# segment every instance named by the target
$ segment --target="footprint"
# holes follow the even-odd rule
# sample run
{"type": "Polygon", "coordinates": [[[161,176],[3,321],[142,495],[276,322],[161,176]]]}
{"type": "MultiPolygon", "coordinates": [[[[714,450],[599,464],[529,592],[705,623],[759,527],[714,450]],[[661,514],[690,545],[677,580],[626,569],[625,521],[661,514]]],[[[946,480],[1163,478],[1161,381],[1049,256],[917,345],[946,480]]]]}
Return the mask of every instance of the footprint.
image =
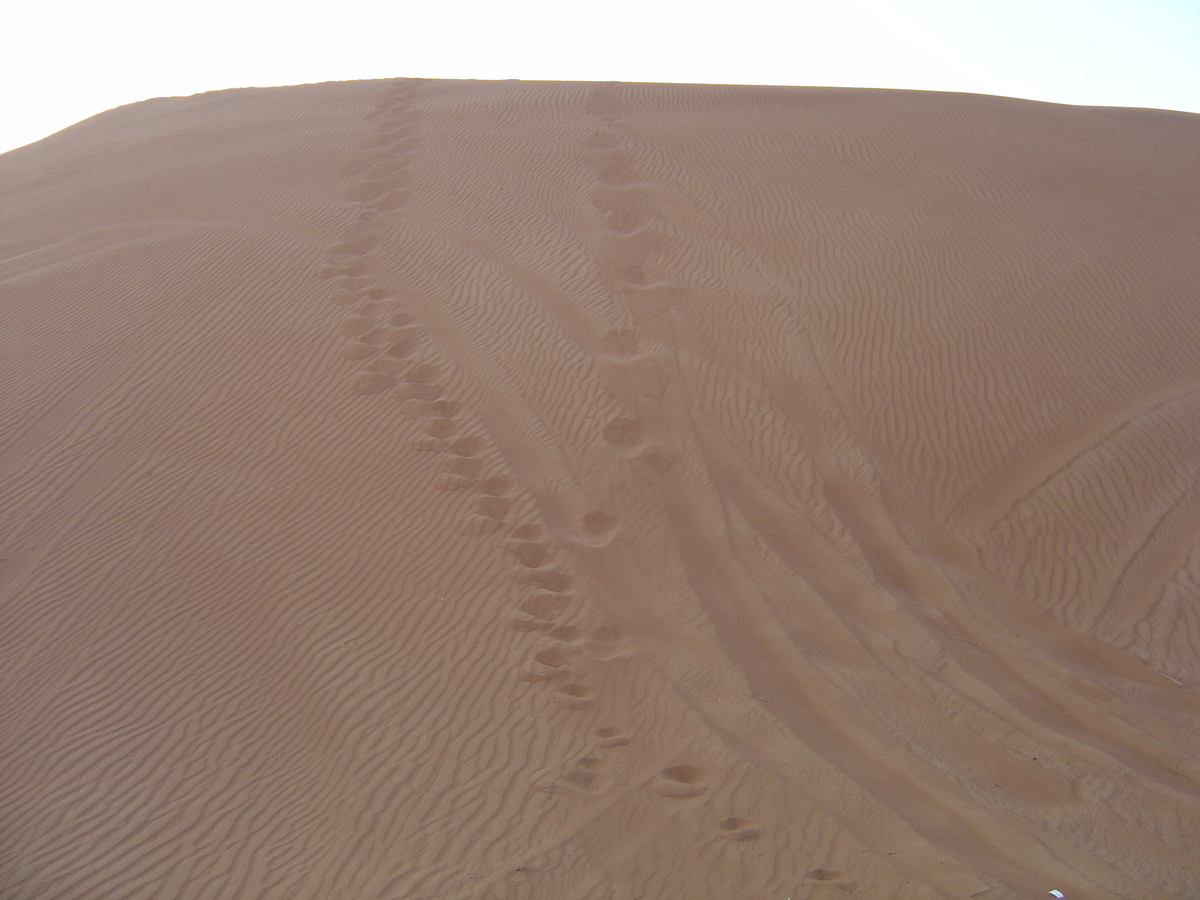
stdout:
{"type": "Polygon", "coordinates": [[[373,345],[380,347],[388,341],[390,332],[389,329],[382,327],[375,327],[364,333],[359,336],[358,340],[364,343],[373,345]]]}
{"type": "Polygon", "coordinates": [[[639,349],[640,341],[638,333],[632,329],[614,329],[606,333],[601,340],[602,349],[609,355],[620,358],[633,356],[639,349]]]}
{"type": "Polygon", "coordinates": [[[719,826],[722,836],[729,840],[740,842],[758,841],[762,836],[761,828],[748,820],[738,817],[729,817],[722,821],[719,826]]]}
{"type": "Polygon", "coordinates": [[[344,359],[351,360],[361,360],[369,358],[379,353],[381,348],[365,342],[357,341],[343,348],[341,354],[344,359]]]}
{"type": "Polygon", "coordinates": [[[341,167],[338,174],[343,178],[356,178],[378,162],[380,158],[386,156],[377,152],[358,154],[341,167]]]}
{"type": "Polygon", "coordinates": [[[374,150],[388,148],[392,142],[388,136],[377,133],[372,133],[362,138],[358,143],[358,148],[364,150],[374,150]]]}
{"type": "Polygon", "coordinates": [[[524,540],[534,540],[542,537],[544,532],[541,526],[535,523],[527,523],[515,527],[512,533],[513,537],[524,540]]]}
{"type": "Polygon", "coordinates": [[[509,613],[504,617],[506,626],[513,631],[524,633],[533,633],[544,632],[552,627],[552,622],[515,613],[509,613]]]}
{"type": "Polygon", "coordinates": [[[415,366],[408,371],[405,375],[405,382],[412,384],[432,384],[437,382],[439,374],[439,370],[437,366],[431,363],[423,363],[415,366]]]}
{"type": "Polygon", "coordinates": [[[482,516],[498,522],[504,518],[512,504],[512,500],[504,497],[486,495],[477,498],[475,504],[475,512],[482,516]]]}
{"type": "MultiPolygon", "coordinates": [[[[445,390],[441,385],[405,385],[398,387],[393,396],[401,403],[401,411],[415,418],[451,418],[461,409],[461,404],[456,401],[438,399],[445,390]]],[[[447,449],[450,442],[444,440],[438,449],[447,449]]]]}
{"type": "Polygon", "coordinates": [[[354,183],[343,192],[344,199],[353,202],[364,202],[372,200],[387,192],[392,186],[388,180],[365,180],[354,183]]]}
{"type": "MultiPolygon", "coordinates": [[[[359,302],[354,312],[354,316],[368,319],[375,323],[380,313],[383,304],[370,298],[370,293],[368,292],[365,299],[359,302]]],[[[373,327],[372,331],[377,329],[373,327]]]]}
{"type": "Polygon", "coordinates": [[[553,701],[564,708],[572,710],[585,710],[593,708],[596,702],[591,689],[583,685],[575,683],[569,683],[562,686],[556,690],[552,696],[553,701]]]}
{"type": "Polygon", "coordinates": [[[544,666],[535,662],[526,664],[519,668],[517,676],[519,681],[530,683],[538,683],[562,681],[570,677],[570,670],[544,666]]]}
{"type": "Polygon", "coordinates": [[[580,629],[571,625],[564,625],[552,629],[549,633],[549,637],[566,644],[576,644],[581,643],[584,637],[584,632],[580,629]]]}
{"type": "Polygon", "coordinates": [[[653,472],[659,475],[665,475],[674,465],[677,461],[679,456],[678,451],[671,447],[662,445],[650,445],[643,449],[637,458],[642,462],[653,472]]]}
{"type": "Polygon", "coordinates": [[[572,596],[559,593],[538,593],[523,600],[518,606],[521,611],[533,617],[543,620],[550,621],[556,618],[571,601],[572,596]]]}
{"type": "Polygon", "coordinates": [[[374,373],[385,374],[391,376],[397,376],[403,369],[403,362],[388,358],[381,358],[372,361],[366,366],[366,371],[374,373]]]}
{"type": "Polygon", "coordinates": [[[581,520],[581,526],[585,538],[585,542],[592,546],[598,546],[609,543],[615,535],[618,527],[618,520],[608,513],[598,510],[593,510],[585,514],[581,520]]]}
{"type": "Polygon", "coordinates": [[[375,327],[376,323],[373,318],[354,315],[343,320],[339,327],[339,332],[343,337],[352,338],[365,334],[370,331],[375,327]]]}
{"type": "Polygon", "coordinates": [[[569,662],[570,654],[565,648],[557,646],[552,646],[539,650],[535,655],[535,660],[542,665],[554,668],[562,668],[569,662]]]}
{"type": "Polygon", "coordinates": [[[460,438],[454,441],[449,448],[449,452],[460,457],[475,457],[483,448],[484,442],[482,438],[478,436],[471,435],[460,438]]]}
{"type": "Polygon", "coordinates": [[[597,117],[606,122],[610,122],[615,120],[619,111],[619,106],[614,86],[604,85],[594,89],[585,104],[585,111],[592,115],[597,117]]]}
{"type": "Polygon", "coordinates": [[[360,289],[342,286],[338,286],[332,294],[329,301],[334,305],[340,308],[345,308],[353,306],[360,301],[362,297],[360,289]]]}
{"type": "Polygon", "coordinates": [[[662,360],[656,357],[643,355],[624,359],[618,362],[602,363],[600,367],[600,382],[603,389],[614,396],[645,396],[661,400],[665,394],[669,378],[668,371],[662,360]]]}
{"type": "Polygon", "coordinates": [[[411,315],[402,311],[393,314],[389,320],[389,324],[398,328],[416,324],[416,319],[411,315]]]}
{"type": "MultiPolygon", "coordinates": [[[[425,434],[438,439],[446,439],[452,436],[458,430],[458,423],[452,418],[439,417],[429,420],[422,429],[425,434]]],[[[429,385],[411,385],[404,385],[409,388],[424,387],[429,387],[429,385]]]]}
{"type": "Polygon", "coordinates": [[[498,497],[507,493],[512,488],[512,478],[504,474],[492,476],[481,483],[480,489],[483,493],[498,497]]]}
{"type": "Polygon", "coordinates": [[[548,554],[546,547],[540,543],[533,541],[511,541],[506,548],[507,553],[517,559],[521,565],[531,569],[541,566],[547,558],[548,554]]]}
{"type": "Polygon", "coordinates": [[[585,142],[585,146],[590,150],[601,151],[616,149],[619,145],[620,141],[620,136],[616,132],[609,130],[598,130],[588,137],[585,142]]]}
{"type": "Polygon", "coordinates": [[[474,486],[475,482],[473,479],[454,474],[444,473],[435,476],[432,483],[433,490],[449,492],[450,491],[464,490],[474,486]]]}
{"type": "Polygon", "coordinates": [[[700,768],[689,765],[675,765],[666,768],[651,781],[651,790],[660,795],[672,799],[687,799],[696,797],[707,791],[706,773],[700,768]]]}
{"type": "Polygon", "coordinates": [[[627,417],[616,417],[605,426],[603,433],[604,440],[615,447],[628,448],[637,444],[641,438],[642,430],[641,425],[634,419],[627,417]]]}
{"type": "Polygon", "coordinates": [[[636,169],[632,161],[625,152],[618,149],[605,152],[601,158],[592,163],[597,172],[600,183],[612,187],[625,187],[635,182],[637,178],[636,169]]]}
{"type": "Polygon", "coordinates": [[[605,761],[596,757],[589,757],[579,759],[573,768],[563,776],[563,782],[572,788],[589,793],[599,792],[608,787],[611,782],[608,771],[609,767],[605,761]]]}
{"type": "Polygon", "coordinates": [[[613,211],[609,213],[605,223],[606,230],[618,234],[632,234],[645,223],[646,219],[644,211],[634,206],[628,206],[613,211]]]}
{"type": "Polygon", "coordinates": [[[818,881],[824,882],[836,880],[844,877],[844,872],[822,868],[818,868],[806,873],[806,877],[814,879],[818,881]]]}
{"type": "Polygon", "coordinates": [[[343,241],[333,244],[329,249],[330,256],[343,255],[349,257],[355,257],[364,255],[378,243],[379,239],[378,235],[368,233],[357,238],[343,241]]]}
{"type": "Polygon", "coordinates": [[[601,727],[595,732],[598,739],[597,746],[602,749],[608,749],[626,746],[631,743],[631,738],[619,729],[611,726],[601,727]]]}
{"type": "Polygon", "coordinates": [[[364,268],[360,265],[346,267],[345,271],[334,280],[334,285],[339,288],[350,289],[365,293],[371,286],[368,282],[364,268]]]}
{"type": "Polygon", "coordinates": [[[376,372],[361,372],[351,380],[350,389],[359,395],[370,395],[377,394],[393,386],[396,380],[395,376],[376,372]]]}
{"type": "MultiPolygon", "coordinates": [[[[540,588],[553,593],[562,593],[570,588],[573,580],[570,575],[554,570],[537,569],[537,570],[517,569],[510,572],[510,577],[518,583],[540,588]]],[[[502,498],[480,498],[480,503],[484,500],[497,499],[502,498]]]]}
{"type": "Polygon", "coordinates": [[[388,355],[401,359],[411,358],[420,348],[421,338],[420,334],[416,329],[397,329],[391,333],[391,343],[387,350],[388,355]]]}
{"type": "Polygon", "coordinates": [[[396,400],[416,400],[426,403],[433,401],[444,394],[445,388],[439,384],[401,384],[396,390],[395,394],[396,400]]]}
{"type": "Polygon", "coordinates": [[[393,191],[383,195],[372,201],[371,206],[374,208],[384,212],[392,212],[405,204],[409,200],[410,194],[406,191],[393,191]]]}
{"type": "Polygon", "coordinates": [[[458,476],[471,480],[473,484],[483,465],[482,461],[478,459],[453,456],[441,461],[439,468],[440,472],[458,476]]]}

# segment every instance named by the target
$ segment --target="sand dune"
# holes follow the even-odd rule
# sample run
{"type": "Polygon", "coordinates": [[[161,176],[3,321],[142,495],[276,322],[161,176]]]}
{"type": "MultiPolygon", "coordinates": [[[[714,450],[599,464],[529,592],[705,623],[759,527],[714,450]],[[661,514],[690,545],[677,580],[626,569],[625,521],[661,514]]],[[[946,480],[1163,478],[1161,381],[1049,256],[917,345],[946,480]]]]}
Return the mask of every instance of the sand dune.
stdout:
{"type": "Polygon", "coordinates": [[[222,92],[115,109],[0,159],[0,333],[3,339],[0,517],[0,894],[7,900],[541,898],[1046,898],[1200,897],[1200,118],[1182,113],[1064,107],[980,96],[856,90],[400,80],[222,92]]]}

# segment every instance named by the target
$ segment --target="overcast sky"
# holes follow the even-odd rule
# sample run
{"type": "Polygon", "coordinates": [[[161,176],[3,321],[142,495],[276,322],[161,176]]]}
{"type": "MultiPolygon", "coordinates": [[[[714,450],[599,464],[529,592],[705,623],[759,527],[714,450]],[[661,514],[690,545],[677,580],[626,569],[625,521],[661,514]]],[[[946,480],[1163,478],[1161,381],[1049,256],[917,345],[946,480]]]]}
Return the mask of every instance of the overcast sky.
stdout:
{"type": "Polygon", "coordinates": [[[235,87],[405,76],[494,79],[601,80],[857,86],[977,92],[1076,104],[1155,107],[1200,112],[1200,0],[745,0],[717,5],[669,0],[607,0],[596,4],[565,0],[430,0],[381,3],[329,2],[318,4],[215,0],[199,3],[14,2],[2,16],[5,39],[0,44],[0,152],[31,142],[103,110],[143,99],[235,87]]]}

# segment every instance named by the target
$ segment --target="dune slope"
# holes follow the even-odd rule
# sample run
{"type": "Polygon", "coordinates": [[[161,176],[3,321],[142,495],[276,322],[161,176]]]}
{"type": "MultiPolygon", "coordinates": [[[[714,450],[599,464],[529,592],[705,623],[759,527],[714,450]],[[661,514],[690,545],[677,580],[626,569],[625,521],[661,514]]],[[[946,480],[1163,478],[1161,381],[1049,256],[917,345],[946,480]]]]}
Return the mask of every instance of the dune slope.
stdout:
{"type": "Polygon", "coordinates": [[[1200,896],[1200,480],[1200,117],[1169,112],[1074,108],[979,96],[825,89],[397,80],[225,92],[125,106],[0,158],[0,598],[0,894],[7,899],[793,898],[1167,898],[1200,896]]]}

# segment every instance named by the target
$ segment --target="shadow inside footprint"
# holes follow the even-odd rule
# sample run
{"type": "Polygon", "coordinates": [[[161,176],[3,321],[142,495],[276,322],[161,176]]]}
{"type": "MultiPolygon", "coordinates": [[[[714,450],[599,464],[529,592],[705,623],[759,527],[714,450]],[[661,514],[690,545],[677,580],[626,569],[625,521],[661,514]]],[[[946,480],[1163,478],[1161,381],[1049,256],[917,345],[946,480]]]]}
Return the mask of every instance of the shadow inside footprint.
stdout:
{"type": "Polygon", "coordinates": [[[723,837],[729,840],[740,842],[758,841],[762,836],[762,829],[748,820],[738,817],[729,817],[722,821],[719,826],[723,837]]]}
{"type": "Polygon", "coordinates": [[[651,781],[651,790],[662,796],[673,799],[686,799],[698,796],[708,789],[706,774],[702,769],[689,765],[675,765],[666,768],[651,781]]]}

